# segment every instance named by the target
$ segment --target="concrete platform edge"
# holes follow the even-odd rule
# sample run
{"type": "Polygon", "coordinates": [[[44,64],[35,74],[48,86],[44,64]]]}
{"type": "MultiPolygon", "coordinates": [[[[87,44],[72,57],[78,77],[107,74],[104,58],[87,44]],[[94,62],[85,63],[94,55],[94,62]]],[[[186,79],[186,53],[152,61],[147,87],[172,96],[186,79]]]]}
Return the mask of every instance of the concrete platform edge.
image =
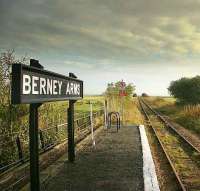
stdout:
{"type": "Polygon", "coordinates": [[[143,170],[144,186],[144,190],[147,191],[160,191],[158,182],[156,173],[155,168],[154,162],[152,157],[150,148],[147,137],[145,130],[144,125],[139,125],[139,130],[141,138],[142,149],[143,157],[143,170]]]}

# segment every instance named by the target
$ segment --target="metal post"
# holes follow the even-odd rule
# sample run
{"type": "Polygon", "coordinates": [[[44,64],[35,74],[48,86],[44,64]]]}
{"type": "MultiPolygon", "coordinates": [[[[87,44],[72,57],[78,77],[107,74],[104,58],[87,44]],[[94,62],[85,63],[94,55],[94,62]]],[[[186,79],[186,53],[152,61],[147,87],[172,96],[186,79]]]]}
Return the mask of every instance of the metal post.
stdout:
{"type": "Polygon", "coordinates": [[[39,158],[38,139],[38,106],[39,108],[40,104],[30,104],[30,109],[29,128],[29,137],[30,161],[30,180],[31,186],[30,184],[31,190],[32,191],[40,191],[40,187],[39,172],[39,158]]]}
{"type": "Polygon", "coordinates": [[[68,161],[70,162],[74,162],[75,158],[75,150],[74,135],[74,105],[75,101],[74,100],[70,100],[69,102],[68,115],[68,161]]]}
{"type": "Polygon", "coordinates": [[[45,147],[44,139],[42,130],[39,131],[40,136],[41,148],[44,149],[45,147]]]}
{"type": "Polygon", "coordinates": [[[93,125],[93,111],[92,104],[90,101],[90,115],[91,129],[92,143],[93,146],[95,146],[94,132],[93,125]]]}

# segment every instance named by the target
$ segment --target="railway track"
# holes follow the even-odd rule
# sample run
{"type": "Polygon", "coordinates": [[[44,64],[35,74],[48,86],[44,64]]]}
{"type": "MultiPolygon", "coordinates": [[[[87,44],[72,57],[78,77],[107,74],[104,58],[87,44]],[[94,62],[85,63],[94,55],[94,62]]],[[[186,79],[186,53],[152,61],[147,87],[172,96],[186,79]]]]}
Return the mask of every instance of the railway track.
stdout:
{"type": "Polygon", "coordinates": [[[147,124],[153,131],[167,159],[176,178],[176,183],[178,184],[179,190],[188,191],[195,191],[200,190],[200,154],[199,149],[194,145],[187,139],[180,134],[162,115],[157,112],[150,106],[140,98],[139,101],[146,120],[147,124]]]}

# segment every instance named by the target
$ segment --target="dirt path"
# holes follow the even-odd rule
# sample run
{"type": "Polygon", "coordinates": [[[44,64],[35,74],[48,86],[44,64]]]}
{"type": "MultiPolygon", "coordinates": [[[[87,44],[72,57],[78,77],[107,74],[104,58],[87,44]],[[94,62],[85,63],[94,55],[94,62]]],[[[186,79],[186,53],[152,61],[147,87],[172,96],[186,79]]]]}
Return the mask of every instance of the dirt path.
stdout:
{"type": "Polygon", "coordinates": [[[92,148],[90,143],[87,142],[81,150],[77,152],[76,161],[73,165],[66,162],[56,176],[52,178],[46,186],[45,190],[52,191],[69,191],[109,191],[113,190],[122,191],[143,191],[143,180],[142,159],[142,155],[139,131],[137,127],[130,126],[128,127],[122,127],[118,133],[117,133],[115,129],[111,129],[107,131],[103,130],[96,138],[96,148],[92,148]]]}

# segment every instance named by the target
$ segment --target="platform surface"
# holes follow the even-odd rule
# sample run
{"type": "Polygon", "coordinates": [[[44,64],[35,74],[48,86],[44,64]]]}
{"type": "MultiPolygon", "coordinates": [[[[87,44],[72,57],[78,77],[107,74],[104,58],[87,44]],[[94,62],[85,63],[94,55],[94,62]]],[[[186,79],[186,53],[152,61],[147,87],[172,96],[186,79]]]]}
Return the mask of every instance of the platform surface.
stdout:
{"type": "Polygon", "coordinates": [[[77,151],[76,156],[76,160],[74,164],[70,164],[66,160],[62,167],[57,173],[45,186],[44,190],[49,191],[117,191],[140,191],[144,190],[143,181],[143,169],[142,150],[139,131],[137,126],[126,126],[121,128],[117,134],[115,127],[108,130],[102,130],[95,138],[96,144],[95,148],[91,146],[91,141],[89,138],[88,140],[80,151],[77,151]]]}

